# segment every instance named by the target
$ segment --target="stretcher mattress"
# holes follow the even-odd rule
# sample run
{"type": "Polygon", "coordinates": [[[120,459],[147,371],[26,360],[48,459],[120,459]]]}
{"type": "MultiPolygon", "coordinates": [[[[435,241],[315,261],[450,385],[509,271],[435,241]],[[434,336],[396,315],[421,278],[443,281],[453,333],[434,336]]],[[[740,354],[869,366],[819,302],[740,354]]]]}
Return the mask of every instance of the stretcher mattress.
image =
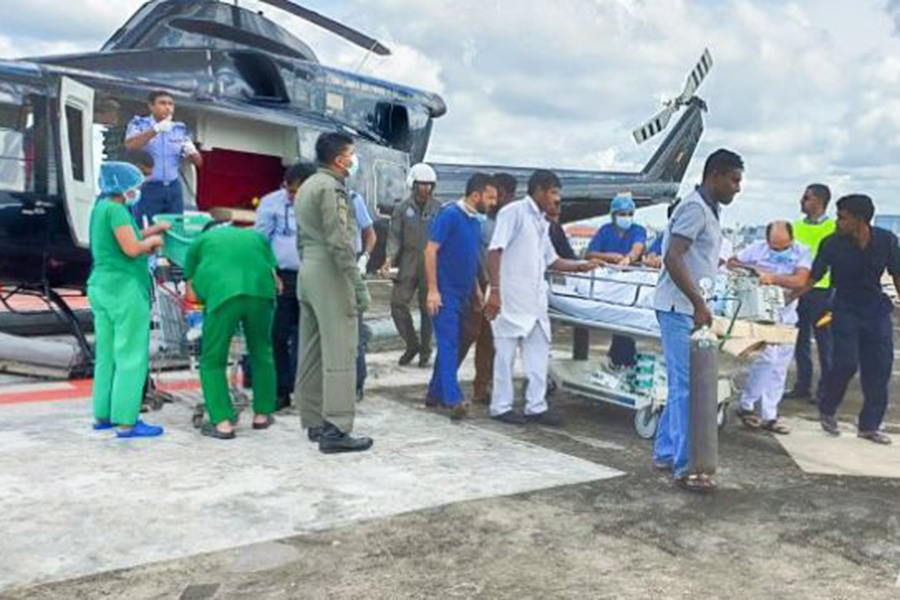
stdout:
{"type": "Polygon", "coordinates": [[[659,336],[659,328],[652,304],[658,273],[644,271],[621,272],[608,269],[596,269],[593,277],[568,277],[563,281],[554,282],[550,287],[549,303],[552,310],[568,317],[595,323],[600,328],[638,333],[655,337],[659,336]]]}

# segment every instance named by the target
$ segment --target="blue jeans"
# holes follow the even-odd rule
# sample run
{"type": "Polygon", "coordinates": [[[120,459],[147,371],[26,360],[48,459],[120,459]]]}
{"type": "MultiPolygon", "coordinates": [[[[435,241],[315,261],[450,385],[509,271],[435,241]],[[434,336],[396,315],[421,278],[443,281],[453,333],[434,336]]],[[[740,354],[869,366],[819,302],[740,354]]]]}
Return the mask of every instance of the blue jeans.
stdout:
{"type": "Polygon", "coordinates": [[[831,328],[833,336],[833,362],[831,371],[826,374],[825,388],[819,402],[820,413],[834,417],[843,399],[849,383],[859,368],[863,395],[863,406],[858,418],[858,430],[864,432],[876,431],[880,429],[888,405],[890,380],[892,371],[894,355],[891,314],[889,310],[876,311],[869,315],[836,307],[831,328]]]}
{"type": "Polygon", "coordinates": [[[140,228],[144,228],[143,217],[147,217],[148,224],[152,226],[154,217],[159,214],[182,214],[184,210],[183,193],[180,181],[176,180],[167,185],[160,182],[153,181],[145,183],[141,190],[141,197],[133,212],[140,228]]]}
{"type": "Polygon", "coordinates": [[[428,393],[429,398],[440,401],[447,406],[455,406],[463,401],[463,394],[459,384],[457,374],[459,366],[459,344],[461,336],[463,314],[467,307],[467,297],[454,297],[449,294],[442,294],[442,305],[439,312],[433,319],[433,327],[438,349],[428,393]]]}
{"type": "Polygon", "coordinates": [[[657,311],[657,318],[660,326],[664,358],[666,362],[668,381],[668,395],[667,402],[660,419],[654,443],[653,458],[654,462],[671,464],[674,477],[686,476],[689,465],[689,447],[690,355],[690,338],[694,325],[692,316],[674,312],[657,311]]]}

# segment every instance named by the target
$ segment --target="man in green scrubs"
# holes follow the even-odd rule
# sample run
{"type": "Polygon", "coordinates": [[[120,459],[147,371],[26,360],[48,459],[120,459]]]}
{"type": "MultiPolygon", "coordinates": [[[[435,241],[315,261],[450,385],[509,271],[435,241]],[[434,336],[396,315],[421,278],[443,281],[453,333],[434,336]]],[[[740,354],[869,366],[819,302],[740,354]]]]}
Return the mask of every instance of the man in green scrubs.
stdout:
{"type": "Polygon", "coordinates": [[[277,262],[267,241],[256,231],[227,226],[215,226],[198,237],[189,248],[185,262],[184,273],[189,285],[189,295],[195,295],[204,305],[204,313],[200,367],[201,385],[210,422],[201,427],[202,434],[220,439],[234,439],[237,416],[230,399],[226,371],[231,340],[238,326],[242,328],[250,358],[253,376],[253,429],[265,429],[274,422],[276,378],[272,345],[272,327],[277,288],[280,284],[276,276],[277,262]]]}
{"type": "Polygon", "coordinates": [[[88,297],[94,317],[95,330],[94,409],[94,430],[117,428],[119,438],[154,437],[163,433],[163,428],[145,424],[138,419],[149,364],[150,282],[147,257],[163,244],[158,234],[167,229],[168,225],[152,226],[141,233],[129,208],[137,203],[144,178],[135,166],[125,163],[110,162],[101,164],[99,182],[101,191],[91,215],[90,242],[93,263],[88,285],[88,297]]]}
{"type": "Polygon", "coordinates": [[[298,244],[302,267],[299,274],[300,324],[300,358],[296,395],[300,400],[302,426],[308,429],[309,440],[318,442],[320,451],[326,453],[365,451],[373,445],[370,438],[349,436],[353,426],[356,396],[356,365],[358,330],[358,314],[368,308],[370,297],[358,269],[352,238],[359,234],[344,182],[359,170],[352,137],[342,133],[325,133],[317,140],[316,151],[320,169],[300,187],[294,210],[298,221],[298,244]]]}

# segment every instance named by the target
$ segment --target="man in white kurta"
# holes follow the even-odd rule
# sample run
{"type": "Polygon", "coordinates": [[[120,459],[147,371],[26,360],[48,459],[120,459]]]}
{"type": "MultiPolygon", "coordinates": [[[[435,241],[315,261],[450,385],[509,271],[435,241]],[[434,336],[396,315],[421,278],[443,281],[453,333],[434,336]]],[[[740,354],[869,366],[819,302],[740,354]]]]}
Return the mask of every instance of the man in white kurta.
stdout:
{"type": "MultiPolygon", "coordinates": [[[[786,299],[806,284],[810,275],[812,259],[808,248],[794,242],[791,225],[783,220],[769,224],[766,240],[753,243],[740,251],[730,264],[752,267],[760,273],[760,284],[775,285],[785,288],[786,299]]],[[[778,421],[778,405],[784,393],[787,373],[794,354],[794,345],[767,345],[751,366],[736,414],[748,427],[761,427],[774,433],[785,434],[789,432],[787,426],[778,421]],[[760,405],[758,418],[755,408],[757,401],[760,405]]],[[[794,326],[798,320],[796,299],[792,299],[782,310],[779,323],[794,326]]]]}
{"type": "Polygon", "coordinates": [[[548,269],[564,271],[585,271],[593,267],[589,262],[560,259],[554,249],[549,234],[549,225],[545,217],[545,210],[559,199],[561,184],[556,175],[548,171],[536,171],[529,182],[529,194],[522,200],[510,203],[499,212],[489,249],[492,284],[487,310],[492,322],[495,350],[493,389],[490,410],[492,418],[512,424],[532,421],[550,425],[559,424],[558,419],[548,414],[546,395],[551,336],[551,330],[548,312],[548,285],[544,275],[548,269]],[[520,349],[528,383],[524,419],[513,411],[514,396],[513,371],[516,353],[520,349]]]}

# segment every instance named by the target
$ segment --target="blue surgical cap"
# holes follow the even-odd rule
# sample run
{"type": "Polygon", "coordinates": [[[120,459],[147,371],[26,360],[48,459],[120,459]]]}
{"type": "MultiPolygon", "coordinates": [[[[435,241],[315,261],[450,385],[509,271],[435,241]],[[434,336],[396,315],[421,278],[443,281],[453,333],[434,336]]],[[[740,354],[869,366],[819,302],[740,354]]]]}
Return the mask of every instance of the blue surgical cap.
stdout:
{"type": "Polygon", "coordinates": [[[632,194],[617,194],[613,199],[611,205],[611,213],[614,214],[622,212],[634,212],[636,207],[631,195],[632,194]]]}
{"type": "Polygon", "coordinates": [[[119,196],[124,195],[128,192],[138,188],[144,183],[144,177],[140,170],[132,164],[124,162],[105,162],[100,165],[99,178],[99,187],[102,196],[119,196]]]}

